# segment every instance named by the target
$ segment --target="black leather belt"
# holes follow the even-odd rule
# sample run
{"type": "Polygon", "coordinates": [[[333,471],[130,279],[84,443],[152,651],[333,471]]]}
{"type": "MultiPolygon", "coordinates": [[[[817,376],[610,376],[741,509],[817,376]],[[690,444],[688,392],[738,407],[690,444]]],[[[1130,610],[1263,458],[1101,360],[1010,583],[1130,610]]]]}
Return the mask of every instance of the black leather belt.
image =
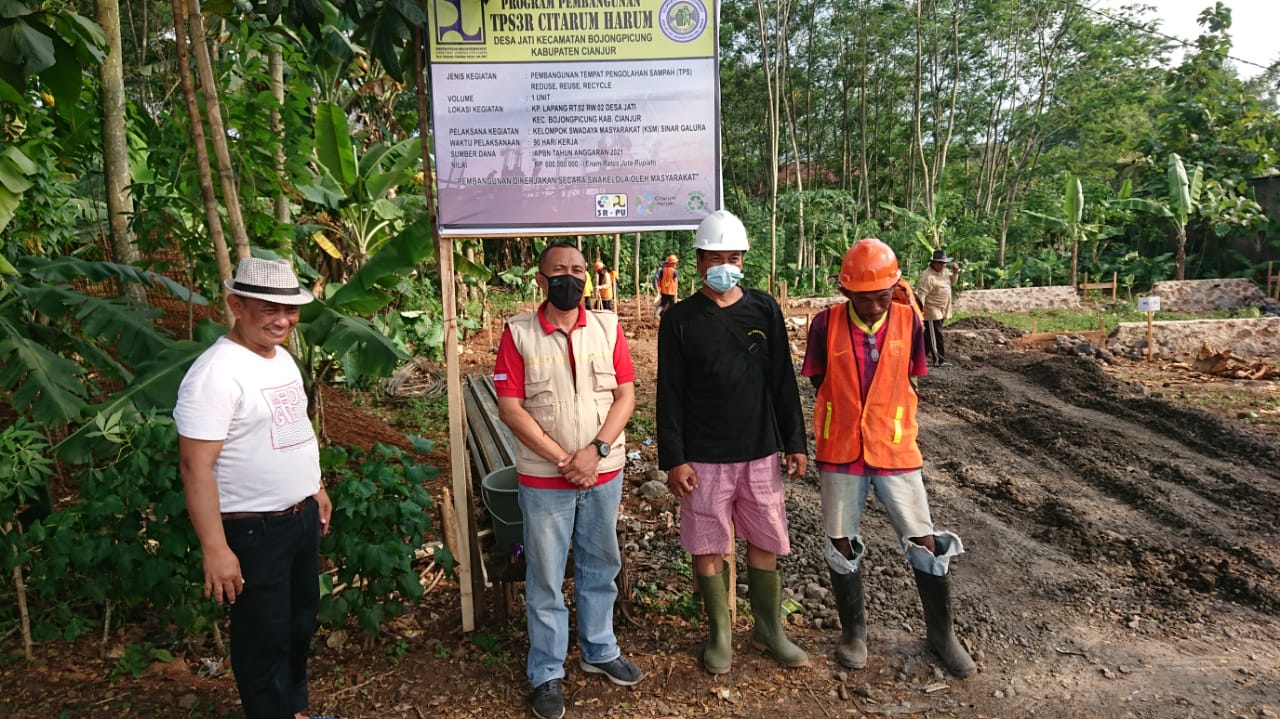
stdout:
{"type": "Polygon", "coordinates": [[[261,518],[287,516],[299,513],[304,510],[310,497],[308,497],[287,508],[275,511],[255,512],[239,512],[221,513],[221,520],[230,520],[254,518],[261,518]]]}

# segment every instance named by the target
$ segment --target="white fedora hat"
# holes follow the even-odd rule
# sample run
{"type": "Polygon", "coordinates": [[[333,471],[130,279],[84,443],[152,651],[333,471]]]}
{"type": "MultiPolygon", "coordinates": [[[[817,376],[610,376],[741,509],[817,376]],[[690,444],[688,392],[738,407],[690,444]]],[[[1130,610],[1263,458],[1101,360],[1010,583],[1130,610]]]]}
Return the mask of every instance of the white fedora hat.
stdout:
{"type": "Polygon", "coordinates": [[[224,287],[231,293],[243,297],[253,298],[275,303],[291,305],[299,305],[306,304],[314,300],[314,295],[300,285],[289,264],[282,260],[269,260],[250,257],[241,259],[237,268],[234,279],[223,280],[224,287]]]}

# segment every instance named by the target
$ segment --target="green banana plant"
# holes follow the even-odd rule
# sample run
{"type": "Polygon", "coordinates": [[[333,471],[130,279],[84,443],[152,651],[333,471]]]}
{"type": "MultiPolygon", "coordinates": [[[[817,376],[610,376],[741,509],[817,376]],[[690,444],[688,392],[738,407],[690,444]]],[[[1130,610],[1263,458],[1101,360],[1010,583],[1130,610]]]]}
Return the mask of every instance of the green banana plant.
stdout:
{"type": "Polygon", "coordinates": [[[375,143],[362,149],[353,140],[344,110],[334,103],[323,102],[316,107],[315,140],[317,173],[310,184],[299,184],[297,188],[307,200],[337,212],[342,222],[330,224],[328,228],[342,239],[340,250],[352,267],[358,268],[390,238],[395,226],[404,220],[406,196],[396,196],[394,191],[402,184],[409,181],[421,160],[419,138],[413,138],[392,144],[375,143]]]}
{"type": "Polygon", "coordinates": [[[1061,206],[1061,216],[1052,216],[1023,209],[1023,213],[1033,218],[1049,230],[1061,234],[1069,241],[1071,246],[1070,279],[1071,287],[1077,284],[1079,249],[1081,244],[1090,241],[1097,231],[1097,226],[1084,223],[1084,198],[1082,184],[1078,177],[1068,175],[1066,179],[1061,206]]]}
{"type": "Polygon", "coordinates": [[[386,289],[414,271],[425,261],[434,256],[435,249],[429,216],[424,215],[389,240],[343,284],[330,284],[325,297],[302,307],[298,333],[302,340],[297,350],[309,393],[314,394],[315,380],[324,380],[339,360],[349,382],[365,376],[388,376],[400,361],[409,359],[408,355],[366,317],[383,311],[396,298],[386,289]]]}
{"type": "Polygon", "coordinates": [[[1171,220],[1176,230],[1175,279],[1185,280],[1187,228],[1188,223],[1199,209],[1204,188],[1203,167],[1198,165],[1188,174],[1178,153],[1171,153],[1168,159],[1166,175],[1167,185],[1167,195],[1160,198],[1132,198],[1115,200],[1110,205],[1114,207],[1142,212],[1171,220]]]}
{"type": "MultiPolygon", "coordinates": [[[[100,297],[80,290],[82,282],[131,282],[165,292],[183,301],[205,305],[206,299],[166,277],[127,265],[87,261],[72,257],[49,259],[27,255],[16,262],[19,274],[0,281],[0,357],[0,385],[8,395],[8,403],[22,416],[49,427],[74,425],[107,412],[127,411],[131,414],[155,407],[170,408],[186,366],[204,349],[200,342],[175,341],[157,329],[151,320],[161,312],[123,299],[100,297]]],[[[87,450],[87,433],[76,430],[58,445],[59,456],[74,461],[83,459],[87,450]]]]}

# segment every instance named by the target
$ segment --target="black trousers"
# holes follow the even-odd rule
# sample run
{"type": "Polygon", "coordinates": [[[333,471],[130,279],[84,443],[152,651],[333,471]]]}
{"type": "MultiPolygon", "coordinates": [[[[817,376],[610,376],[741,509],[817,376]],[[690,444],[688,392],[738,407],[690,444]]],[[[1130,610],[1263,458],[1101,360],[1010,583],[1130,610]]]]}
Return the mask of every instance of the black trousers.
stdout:
{"type": "Polygon", "coordinates": [[[945,361],[945,352],[942,332],[943,320],[925,320],[925,340],[926,352],[930,360],[937,362],[945,361]]]}
{"type": "Polygon", "coordinates": [[[301,512],[284,516],[223,520],[228,545],[237,556],[245,582],[244,590],[230,610],[231,662],[246,719],[289,719],[308,705],[306,668],[319,605],[319,527],[318,506],[312,498],[301,512]]]}

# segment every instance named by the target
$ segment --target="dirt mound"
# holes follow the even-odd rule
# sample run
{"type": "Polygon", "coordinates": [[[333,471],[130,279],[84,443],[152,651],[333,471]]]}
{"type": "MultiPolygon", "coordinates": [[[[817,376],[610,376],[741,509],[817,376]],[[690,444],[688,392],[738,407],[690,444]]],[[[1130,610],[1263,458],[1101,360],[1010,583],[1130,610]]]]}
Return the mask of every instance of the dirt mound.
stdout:
{"type": "MultiPolygon", "coordinates": [[[[1280,614],[1280,586],[1273,574],[1279,554],[1269,546],[1258,547],[1256,533],[1271,534],[1280,505],[1279,442],[1209,414],[1146,393],[1140,386],[1115,381],[1092,360],[1028,353],[991,356],[982,372],[942,374],[924,385],[923,402],[936,401],[945,412],[963,420],[966,428],[957,432],[950,421],[952,446],[963,447],[962,459],[944,459],[942,467],[975,502],[1083,566],[1083,573],[1118,573],[1131,596],[1114,604],[1116,611],[1135,612],[1143,618],[1175,622],[1203,622],[1207,597],[1225,598],[1273,617],[1280,614]]],[[[1101,598],[1104,607],[1120,597],[1101,598]]],[[[921,431],[927,441],[934,430],[921,431]]]]}
{"type": "Polygon", "coordinates": [[[391,427],[383,420],[372,413],[354,405],[341,391],[322,385],[320,393],[321,411],[323,415],[322,427],[325,439],[329,444],[339,446],[357,446],[367,450],[378,444],[398,447],[411,452],[411,445],[404,432],[391,427]]]}
{"type": "Polygon", "coordinates": [[[991,317],[979,316],[972,316],[957,320],[945,325],[945,330],[998,330],[1007,337],[1014,338],[1022,335],[1021,331],[1003,324],[991,317]]]}

